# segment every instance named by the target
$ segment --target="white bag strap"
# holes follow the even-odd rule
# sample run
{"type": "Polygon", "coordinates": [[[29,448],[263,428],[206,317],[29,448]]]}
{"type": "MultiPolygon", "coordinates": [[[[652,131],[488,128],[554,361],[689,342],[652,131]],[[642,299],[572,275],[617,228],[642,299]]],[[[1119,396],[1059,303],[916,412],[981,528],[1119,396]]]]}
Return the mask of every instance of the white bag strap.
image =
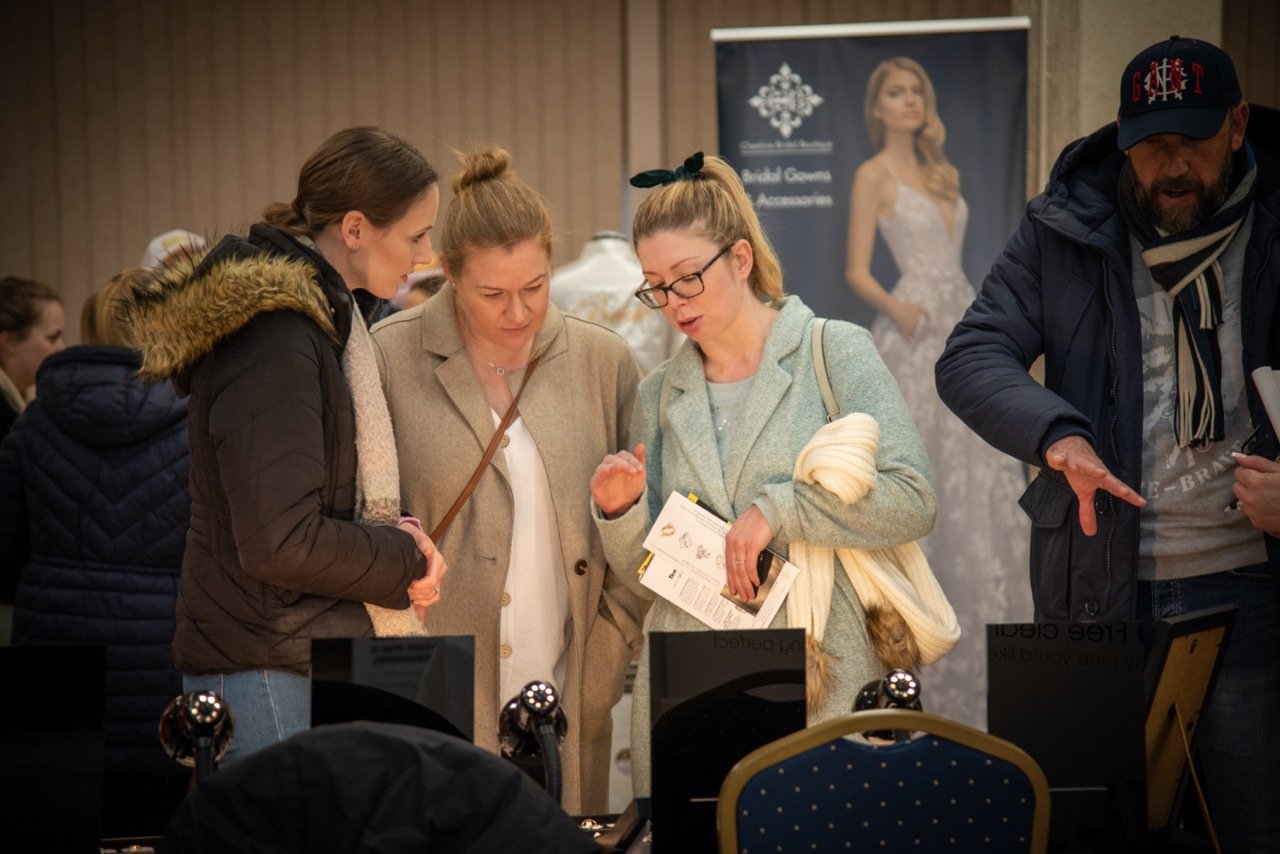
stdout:
{"type": "Polygon", "coordinates": [[[831,423],[840,417],[839,405],[832,388],[826,366],[825,360],[823,334],[827,322],[827,318],[815,318],[812,324],[812,338],[813,360],[814,366],[827,415],[827,422],[831,423]]]}

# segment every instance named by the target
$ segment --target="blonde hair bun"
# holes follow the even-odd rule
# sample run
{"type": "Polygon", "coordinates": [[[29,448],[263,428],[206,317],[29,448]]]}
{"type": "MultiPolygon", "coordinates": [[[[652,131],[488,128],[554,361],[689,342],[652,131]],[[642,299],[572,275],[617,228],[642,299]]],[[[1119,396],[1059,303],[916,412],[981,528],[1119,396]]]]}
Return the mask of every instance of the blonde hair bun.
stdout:
{"type": "Polygon", "coordinates": [[[550,258],[552,248],[553,228],[549,209],[542,196],[523,181],[511,166],[512,157],[505,149],[493,147],[469,152],[457,152],[462,169],[451,181],[454,195],[441,218],[441,234],[438,249],[442,264],[455,284],[464,267],[470,250],[512,245],[527,239],[537,240],[550,258]]]}
{"type": "Polygon", "coordinates": [[[455,177],[452,183],[453,192],[458,193],[476,184],[486,181],[499,179],[510,171],[511,156],[504,148],[494,148],[469,152],[458,152],[458,158],[464,168],[455,177]]]}

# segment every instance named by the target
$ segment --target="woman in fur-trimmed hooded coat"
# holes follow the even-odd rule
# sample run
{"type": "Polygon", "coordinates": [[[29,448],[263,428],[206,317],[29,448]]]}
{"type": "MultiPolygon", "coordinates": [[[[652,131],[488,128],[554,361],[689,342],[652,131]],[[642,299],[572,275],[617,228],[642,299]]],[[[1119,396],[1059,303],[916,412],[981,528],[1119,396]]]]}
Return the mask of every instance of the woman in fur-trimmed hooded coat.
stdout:
{"type": "Polygon", "coordinates": [[[352,398],[343,376],[340,355],[352,324],[364,322],[350,293],[320,254],[281,231],[260,224],[245,238],[226,237],[189,275],[177,273],[134,296],[135,325],[151,330],[144,338],[144,378],[172,380],[180,394],[189,396],[191,516],[177,607],[172,657],[187,677],[261,671],[269,686],[273,672],[308,676],[312,637],[373,635],[364,602],[391,608],[407,608],[409,583],[425,573],[424,559],[411,536],[393,526],[355,524],[356,443],[352,398]]]}
{"type": "Polygon", "coordinates": [[[401,517],[395,443],[366,324],[376,299],[357,305],[363,297],[390,298],[413,269],[433,256],[429,236],[439,205],[438,174],[409,143],[376,127],[352,127],[334,133],[302,164],[293,201],[269,204],[247,237],[226,236],[194,269],[172,268],[137,286],[125,306],[143,354],[142,377],[172,379],[180,394],[189,394],[191,522],[178,597],[173,653],[187,690],[218,691],[238,720],[229,759],[274,743],[310,726],[310,639],[421,633],[426,608],[438,602],[445,561],[415,521],[401,517]]]}

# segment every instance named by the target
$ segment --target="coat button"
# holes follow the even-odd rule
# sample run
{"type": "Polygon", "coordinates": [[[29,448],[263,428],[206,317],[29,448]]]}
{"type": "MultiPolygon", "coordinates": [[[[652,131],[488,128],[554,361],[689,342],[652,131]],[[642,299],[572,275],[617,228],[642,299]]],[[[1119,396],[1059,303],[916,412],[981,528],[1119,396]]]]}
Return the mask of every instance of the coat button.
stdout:
{"type": "Polygon", "coordinates": [[[1084,610],[1086,615],[1091,618],[1097,616],[1099,609],[1097,601],[1093,599],[1089,599],[1084,604],[1084,610]]]}
{"type": "Polygon", "coordinates": [[[505,643],[500,646],[500,656],[505,659],[510,657],[512,654],[512,645],[505,643]]]}
{"type": "Polygon", "coordinates": [[[504,433],[500,443],[501,448],[507,448],[510,442],[510,438],[508,434],[504,433]]]}
{"type": "Polygon", "coordinates": [[[509,592],[504,591],[501,596],[501,605],[506,606],[510,604],[511,600],[511,596],[509,592]]]}
{"type": "Polygon", "coordinates": [[[588,566],[588,562],[584,559],[579,559],[574,566],[574,571],[577,575],[581,576],[586,574],[588,566]]]}

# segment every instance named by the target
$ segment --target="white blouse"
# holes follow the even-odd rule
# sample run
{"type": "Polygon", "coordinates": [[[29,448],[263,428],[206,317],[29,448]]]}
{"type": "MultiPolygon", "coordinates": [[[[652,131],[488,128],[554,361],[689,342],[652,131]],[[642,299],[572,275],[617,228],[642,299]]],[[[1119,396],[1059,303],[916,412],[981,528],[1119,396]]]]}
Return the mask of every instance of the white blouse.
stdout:
{"type": "MultiPolygon", "coordinates": [[[[513,526],[508,569],[500,622],[500,703],[504,705],[513,698],[531,681],[548,681],[560,690],[564,685],[571,626],[571,615],[556,517],[546,473],[539,451],[522,418],[518,417],[510,425],[502,447],[514,498],[513,526]]],[[[501,420],[494,412],[495,427],[501,420]]]]}

